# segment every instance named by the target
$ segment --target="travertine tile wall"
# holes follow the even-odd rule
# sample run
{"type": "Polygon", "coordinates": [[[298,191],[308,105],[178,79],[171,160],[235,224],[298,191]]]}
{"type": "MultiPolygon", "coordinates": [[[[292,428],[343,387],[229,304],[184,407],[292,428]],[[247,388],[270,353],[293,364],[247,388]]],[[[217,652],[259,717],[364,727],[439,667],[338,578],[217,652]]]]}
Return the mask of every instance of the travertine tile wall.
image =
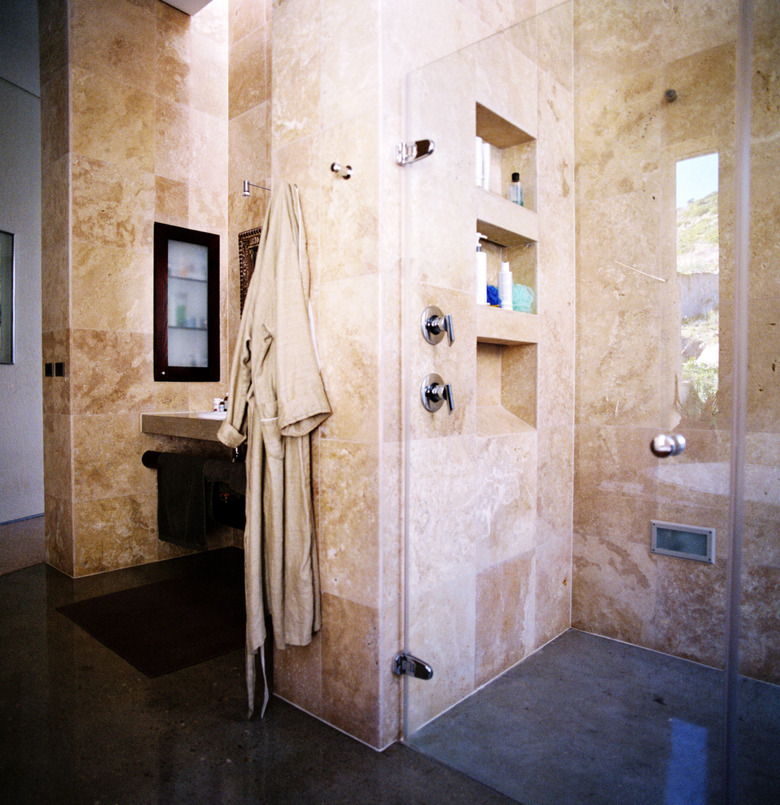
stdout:
{"type": "MultiPolygon", "coordinates": [[[[301,189],[312,269],[312,289],[323,372],[335,412],[315,437],[315,481],[323,597],[323,631],[311,647],[276,652],[275,685],[281,695],[376,747],[399,737],[401,684],[390,672],[390,659],[402,644],[402,391],[411,406],[410,523],[430,539],[413,574],[417,606],[413,618],[419,644],[433,655],[443,650],[435,684],[421,694],[419,718],[429,718],[569,625],[573,437],[573,153],[570,61],[550,62],[571,39],[571,6],[524,32],[534,49],[521,58],[535,65],[528,85],[515,89],[520,100],[544,92],[547,102],[531,108],[540,132],[539,173],[547,186],[539,201],[548,235],[538,249],[543,325],[557,334],[539,348],[538,368],[547,386],[540,394],[538,422],[517,434],[477,432],[477,355],[473,293],[473,216],[469,212],[470,183],[465,203],[443,186],[435,201],[466,220],[428,233],[438,249],[426,256],[436,263],[429,278],[411,275],[411,309],[403,311],[401,233],[403,171],[394,164],[394,147],[403,133],[405,74],[529,15],[536,10],[454,2],[386,4],[287,0],[274,5],[272,24],[272,178],[295,182],[301,189]],[[459,396],[454,416],[420,417],[415,369],[434,370],[417,324],[423,296],[455,314],[459,332],[454,347],[439,354],[459,396]],[[411,344],[409,378],[402,371],[402,309],[411,344]],[[353,166],[353,177],[346,182],[329,172],[333,161],[353,166]],[[431,483],[423,470],[437,464],[431,496],[421,494],[431,483]],[[495,607],[502,606],[506,616],[496,624],[495,607]],[[422,611],[425,600],[437,611],[422,611]]],[[[466,102],[466,126],[454,135],[467,144],[467,160],[473,156],[474,97],[466,102]]],[[[448,106],[458,95],[436,101],[448,106]]]]}
{"type": "MultiPolygon", "coordinates": [[[[140,464],[144,449],[170,449],[173,443],[140,434],[140,411],[205,410],[227,382],[199,384],[154,383],[152,372],[152,232],[154,220],[218,233],[221,237],[221,273],[226,276],[228,169],[228,0],[216,0],[193,19],[157,0],[71,0],[67,3],[47,0],[40,5],[43,94],[43,159],[46,178],[43,205],[43,360],[65,362],[65,376],[44,382],[44,425],[47,546],[51,563],[75,577],[173,556],[179,550],[156,539],[156,475],[140,464]]],[[[226,376],[228,334],[223,326],[221,337],[221,373],[226,376]]],[[[220,302],[223,321],[229,321],[225,290],[220,302]]]]}
{"type": "MultiPolygon", "coordinates": [[[[686,7],[579,0],[575,6],[578,265],[577,363],[578,367],[573,626],[717,666],[723,665],[728,542],[728,477],[733,361],[731,328],[733,323],[735,167],[734,86],[737,1],[711,4],[709,15],[691,14],[686,7]],[[719,414],[707,420],[681,421],[675,405],[675,377],[680,365],[679,302],[676,297],[674,161],[712,151],[720,154],[720,369],[719,414]],[[717,528],[715,566],[650,554],[650,518],[717,528]],[[656,433],[676,428],[688,437],[687,453],[666,463],[653,459],[647,445],[656,433]],[[622,268],[617,260],[669,281],[661,283],[622,268]],[[671,86],[680,96],[672,105],[663,102],[664,91],[671,86]]],[[[780,513],[775,489],[780,451],[777,433],[780,421],[773,366],[779,347],[775,312],[778,308],[778,284],[766,267],[777,253],[777,237],[768,223],[777,213],[775,186],[778,174],[777,85],[779,16],[775,2],[757,2],[753,94],[750,346],[748,473],[743,588],[743,671],[763,679],[780,680],[776,591],[780,578],[776,536],[780,513]]]]}

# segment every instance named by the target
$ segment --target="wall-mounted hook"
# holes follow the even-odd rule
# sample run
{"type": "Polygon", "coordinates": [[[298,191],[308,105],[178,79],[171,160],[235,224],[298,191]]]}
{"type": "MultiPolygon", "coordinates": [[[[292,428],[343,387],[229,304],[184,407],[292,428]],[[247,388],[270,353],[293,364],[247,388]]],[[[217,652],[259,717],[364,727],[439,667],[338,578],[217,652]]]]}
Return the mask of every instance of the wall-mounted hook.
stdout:
{"type": "Polygon", "coordinates": [[[343,166],[335,162],[331,164],[331,171],[337,174],[342,178],[346,180],[350,178],[352,174],[352,169],[350,165],[343,166]]]}

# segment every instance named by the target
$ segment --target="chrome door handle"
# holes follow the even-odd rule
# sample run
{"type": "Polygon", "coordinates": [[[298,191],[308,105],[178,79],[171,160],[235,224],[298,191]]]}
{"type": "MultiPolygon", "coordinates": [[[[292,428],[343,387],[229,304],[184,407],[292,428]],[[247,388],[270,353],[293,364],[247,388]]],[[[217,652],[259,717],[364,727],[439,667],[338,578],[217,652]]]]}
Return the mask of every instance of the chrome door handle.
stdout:
{"type": "Polygon", "coordinates": [[[680,434],[659,434],[650,442],[650,449],[655,456],[662,458],[678,455],[683,452],[686,446],[686,438],[680,434]]]}

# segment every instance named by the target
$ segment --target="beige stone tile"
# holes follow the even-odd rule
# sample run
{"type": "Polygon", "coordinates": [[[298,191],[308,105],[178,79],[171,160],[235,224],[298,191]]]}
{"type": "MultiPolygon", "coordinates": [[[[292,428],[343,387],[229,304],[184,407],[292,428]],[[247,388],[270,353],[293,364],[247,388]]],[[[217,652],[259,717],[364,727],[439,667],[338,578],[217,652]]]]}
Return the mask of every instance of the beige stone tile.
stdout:
{"type": "Polygon", "coordinates": [[[188,187],[186,183],[165,178],[160,176],[155,176],[155,204],[154,217],[155,221],[178,226],[185,226],[188,222],[188,187]]]}
{"type": "Polygon", "coordinates": [[[478,441],[474,437],[454,436],[440,439],[413,440],[409,446],[409,540],[410,582],[413,590],[422,590],[472,572],[476,561],[478,526],[478,514],[483,504],[478,483],[478,441]]]}
{"type": "Polygon", "coordinates": [[[322,664],[322,682],[323,716],[328,722],[376,748],[379,743],[379,719],[380,715],[379,682],[380,671],[377,661],[379,646],[379,618],[375,609],[326,593],[323,595],[322,664]]]}
{"type": "Polygon", "coordinates": [[[379,158],[377,151],[377,115],[371,103],[363,113],[333,125],[323,131],[319,143],[318,176],[322,191],[322,208],[320,254],[321,264],[320,281],[324,281],[377,273],[379,260],[379,208],[380,191],[376,166],[379,158]],[[353,167],[353,175],[348,181],[338,177],[329,167],[335,162],[353,167]]]}
{"type": "Polygon", "coordinates": [[[189,80],[192,55],[190,28],[190,19],[165,3],[155,3],[155,23],[156,29],[155,52],[156,57],[155,92],[158,98],[168,102],[189,103],[189,80]]]}
{"type": "Polygon", "coordinates": [[[258,35],[257,30],[266,23],[266,3],[255,0],[229,0],[229,39],[231,47],[246,36],[258,35]]]}
{"type": "Polygon", "coordinates": [[[186,104],[157,98],[155,107],[154,173],[173,181],[186,182],[190,179],[190,167],[189,160],[192,148],[193,133],[190,117],[190,109],[186,104]]]}
{"type": "MultiPolygon", "coordinates": [[[[320,88],[319,97],[321,125],[326,128],[351,118],[363,115],[367,109],[375,105],[379,87],[379,62],[381,51],[379,17],[379,0],[365,0],[361,3],[337,3],[328,5],[321,19],[320,62],[320,88]]],[[[330,162],[343,160],[343,157],[333,157],[330,162]]]]}
{"type": "MultiPolygon", "coordinates": [[[[384,748],[401,738],[403,714],[403,679],[392,673],[391,663],[385,662],[385,658],[394,657],[403,644],[402,629],[402,603],[399,599],[393,604],[389,605],[380,612],[380,645],[378,653],[380,660],[380,701],[381,709],[379,747],[384,748]]],[[[397,585],[396,590],[401,588],[397,585]]]]}
{"type": "Polygon", "coordinates": [[[501,399],[501,368],[502,346],[493,344],[477,344],[477,375],[476,402],[477,406],[485,406],[500,405],[501,399]]]}
{"type": "Polygon", "coordinates": [[[118,0],[77,0],[69,4],[70,18],[69,56],[71,64],[94,71],[108,78],[112,78],[143,90],[154,86],[155,55],[156,47],[154,5],[143,6],[118,0]]]}
{"type": "Polygon", "coordinates": [[[407,274],[420,282],[475,294],[476,207],[463,201],[478,190],[474,187],[474,146],[476,111],[474,95],[463,90],[474,85],[473,60],[466,55],[456,54],[410,77],[407,93],[410,111],[409,130],[423,132],[438,145],[435,156],[422,161],[405,174],[408,215],[405,224],[407,243],[405,258],[407,274]]]}
{"type": "Polygon", "coordinates": [[[230,52],[229,79],[229,117],[232,119],[245,113],[262,104],[270,101],[271,78],[270,71],[270,60],[271,52],[270,31],[263,26],[234,44],[230,52]]]}
{"type": "Polygon", "coordinates": [[[652,621],[648,624],[646,641],[635,639],[631,641],[670,654],[717,667],[722,667],[726,649],[725,637],[726,573],[725,562],[713,565],[688,560],[659,556],[657,560],[657,583],[652,621]]]}
{"type": "Polygon", "coordinates": [[[44,487],[46,497],[59,500],[70,500],[72,492],[73,474],[71,462],[71,417],[65,414],[51,413],[44,413],[43,420],[43,449],[44,471],[44,487]]]}
{"type": "Polygon", "coordinates": [[[74,576],[74,556],[73,535],[72,502],[70,498],[61,498],[45,495],[45,539],[47,562],[59,570],[71,576],[74,576]]]}
{"type": "Polygon", "coordinates": [[[322,637],[317,633],[309,645],[304,647],[290,646],[283,650],[275,649],[273,664],[273,693],[318,717],[323,717],[322,683],[322,637]]]}
{"type": "Polygon", "coordinates": [[[658,56],[662,52],[667,34],[665,27],[666,16],[663,6],[654,4],[626,4],[618,0],[586,0],[575,5],[574,16],[575,68],[575,84],[580,87],[588,87],[601,83],[607,86],[614,82],[615,77],[651,68],[657,64],[658,56]]]}
{"type": "Polygon", "coordinates": [[[365,325],[372,320],[371,311],[377,310],[378,279],[373,276],[322,283],[316,310],[316,330],[323,377],[333,412],[332,416],[322,425],[322,436],[328,439],[345,439],[369,443],[377,441],[380,436],[375,391],[379,383],[378,336],[376,329],[365,325]]]}
{"type": "Polygon", "coordinates": [[[518,555],[528,553],[534,547],[537,513],[537,481],[536,432],[525,433],[477,440],[477,460],[472,481],[478,490],[472,517],[475,528],[475,558],[477,568],[481,571],[518,555]]]}
{"type": "Polygon", "coordinates": [[[533,642],[529,649],[534,650],[544,645],[570,627],[571,621],[572,557],[572,543],[570,535],[537,545],[535,552],[535,622],[533,642]]]}
{"type": "Polygon", "coordinates": [[[132,412],[119,414],[79,415],[72,417],[72,456],[74,477],[73,492],[75,500],[82,501],[133,495],[155,496],[157,491],[155,474],[141,464],[143,450],[138,413],[132,412]]]}
{"type": "Polygon", "coordinates": [[[114,333],[103,331],[74,331],[72,337],[72,361],[70,374],[72,380],[73,412],[85,414],[116,413],[150,409],[152,398],[152,338],[150,334],[124,333],[114,333]]]}
{"type": "Polygon", "coordinates": [[[225,206],[224,197],[227,193],[228,165],[228,122],[195,110],[190,110],[191,127],[189,168],[190,186],[198,186],[223,195],[221,207],[225,206]]]}
{"type": "Polygon", "coordinates": [[[85,242],[74,242],[72,248],[72,266],[71,285],[73,297],[71,308],[71,321],[73,329],[121,332],[145,332],[151,334],[153,329],[153,286],[152,253],[85,242]]]}
{"type": "Polygon", "coordinates": [[[226,42],[222,44],[207,36],[199,36],[193,33],[192,42],[192,60],[189,79],[189,96],[192,109],[216,118],[226,123],[228,118],[229,64],[229,55],[226,42]]]}
{"type": "Polygon", "coordinates": [[[638,544],[619,539],[575,534],[573,560],[572,627],[641,645],[647,645],[647,631],[654,618],[658,570],[657,564],[651,556],[646,544],[638,544]]]}
{"type": "Polygon", "coordinates": [[[711,143],[734,143],[734,122],[733,107],[735,87],[735,44],[730,42],[694,54],[665,65],[663,72],[664,88],[674,88],[678,94],[677,100],[671,104],[663,102],[662,108],[663,134],[666,142],[700,142],[705,138],[711,143]],[[707,125],[701,126],[706,119],[707,125]]]}
{"type": "Polygon", "coordinates": [[[67,155],[48,167],[47,181],[43,183],[41,194],[41,215],[42,219],[41,240],[41,326],[43,332],[62,330],[69,328],[70,283],[69,270],[70,212],[68,202],[68,192],[70,161],[67,155]]]}
{"type": "Polygon", "coordinates": [[[536,29],[538,44],[538,62],[540,70],[547,72],[553,79],[569,90],[573,90],[574,77],[573,73],[574,63],[573,38],[574,32],[574,2],[558,4],[540,12],[536,19],[536,29]]]}
{"type": "Polygon", "coordinates": [[[152,174],[129,174],[116,165],[78,156],[73,158],[72,171],[72,240],[99,243],[110,246],[151,250],[152,242],[153,221],[150,215],[154,202],[154,183],[152,174]]]}
{"type": "Polygon", "coordinates": [[[503,347],[501,372],[501,403],[504,408],[532,428],[537,426],[538,409],[537,400],[537,390],[539,383],[538,354],[539,348],[534,344],[503,347]]]}
{"type": "Polygon", "coordinates": [[[450,288],[415,284],[411,290],[411,302],[405,322],[409,353],[409,371],[407,375],[406,404],[410,406],[410,433],[413,440],[476,433],[476,384],[477,372],[476,323],[474,296],[469,292],[454,291],[450,288]],[[454,342],[450,346],[447,338],[434,346],[426,342],[421,333],[421,315],[428,305],[436,305],[446,314],[452,315],[455,334],[454,342]],[[422,406],[420,390],[424,379],[430,372],[440,375],[445,384],[451,384],[455,409],[451,413],[446,403],[436,412],[429,412],[422,406]]]}
{"type": "Polygon", "coordinates": [[[476,100],[504,118],[514,123],[534,138],[537,134],[537,66],[513,45],[511,36],[500,34],[472,46],[468,51],[473,54],[475,66],[475,84],[476,100]]]}
{"type": "MultiPolygon", "coordinates": [[[[382,592],[381,605],[384,609],[399,605],[403,583],[403,486],[403,447],[400,442],[381,444],[380,464],[379,534],[380,538],[379,555],[379,577],[382,592]]],[[[388,617],[387,613],[383,613],[383,618],[388,617]]]]}
{"type": "Polygon", "coordinates": [[[75,560],[74,575],[78,577],[150,562],[156,558],[157,541],[156,496],[132,495],[94,500],[73,499],[73,515],[75,542],[75,560]]]}
{"type": "Polygon", "coordinates": [[[272,93],[273,148],[277,148],[301,137],[311,136],[320,129],[320,108],[319,104],[321,59],[321,35],[322,25],[320,5],[316,0],[298,0],[298,2],[281,4],[274,9],[272,28],[272,93]]]}
{"type": "Polygon", "coordinates": [[[741,608],[740,673],[777,685],[780,675],[776,660],[779,651],[778,638],[780,631],[776,602],[780,579],[777,565],[760,565],[747,568],[742,581],[743,598],[741,608]]]}
{"type": "Polygon", "coordinates": [[[533,553],[527,553],[483,569],[477,576],[476,609],[476,673],[475,682],[478,686],[486,683],[524,657],[529,651],[528,637],[532,637],[534,604],[532,572],[533,568],[533,553]]]}
{"type": "Polygon", "coordinates": [[[321,582],[324,592],[374,608],[379,605],[380,544],[379,523],[379,474],[378,451],[375,446],[323,439],[319,443],[319,479],[318,483],[319,529],[318,536],[321,582]]]}
{"type": "Polygon", "coordinates": [[[664,114],[669,111],[663,107],[664,79],[659,70],[649,70],[620,79],[614,75],[608,82],[588,86],[579,93],[575,123],[577,134],[577,189],[578,211],[590,209],[594,203],[606,196],[632,192],[658,195],[661,189],[661,178],[658,162],[664,127],[664,114]]]}
{"type": "Polygon", "coordinates": [[[410,678],[407,682],[409,691],[407,717],[408,728],[412,732],[472,692],[475,686],[475,637],[476,586],[475,575],[471,572],[432,586],[412,586],[409,648],[414,655],[425,659],[434,669],[434,678],[427,681],[410,678]]]}
{"type": "Polygon", "coordinates": [[[574,491],[574,450],[573,427],[571,425],[551,428],[540,428],[537,433],[537,505],[536,546],[543,545],[553,540],[571,540],[573,521],[574,491]]]}
{"type": "MultiPolygon", "coordinates": [[[[238,116],[232,117],[229,123],[229,188],[231,193],[241,193],[242,183],[246,178],[253,183],[270,187],[271,160],[270,155],[270,101],[265,101],[238,116]]],[[[247,209],[251,208],[253,203],[265,203],[270,194],[265,191],[253,188],[250,196],[246,198],[238,196],[237,205],[247,209]]],[[[254,215],[252,223],[245,221],[246,225],[240,226],[241,231],[260,225],[263,215],[254,215]]]]}
{"type": "Polygon", "coordinates": [[[574,417],[575,378],[575,322],[572,304],[569,309],[559,312],[541,312],[541,332],[545,334],[538,345],[537,390],[537,413],[536,424],[540,429],[572,424],[574,417]]]}
{"type": "MultiPolygon", "coordinates": [[[[54,414],[70,414],[70,395],[71,389],[69,377],[44,377],[42,382],[43,392],[43,412],[54,414]]],[[[70,335],[68,330],[52,332],[44,332],[42,336],[42,363],[51,363],[62,362],[65,366],[70,367],[70,335]]]]}
{"type": "Polygon", "coordinates": [[[92,159],[115,164],[128,171],[149,172],[153,170],[154,138],[154,97],[152,93],[105,77],[97,73],[74,66],[71,71],[71,147],[76,154],[92,159]]]}
{"type": "Polygon", "coordinates": [[[718,2],[708,2],[705,6],[692,0],[684,0],[665,9],[661,32],[663,36],[662,47],[659,58],[666,62],[714,47],[734,39],[736,35],[738,12],[738,0],[718,0],[718,2]]]}

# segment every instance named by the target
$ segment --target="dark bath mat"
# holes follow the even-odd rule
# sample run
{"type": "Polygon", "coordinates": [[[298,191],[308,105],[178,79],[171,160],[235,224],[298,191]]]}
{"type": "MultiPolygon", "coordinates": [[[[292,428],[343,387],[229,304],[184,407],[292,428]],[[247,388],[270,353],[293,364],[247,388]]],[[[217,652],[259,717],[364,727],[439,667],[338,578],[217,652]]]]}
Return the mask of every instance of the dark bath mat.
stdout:
{"type": "Polygon", "coordinates": [[[245,627],[246,623],[242,567],[234,561],[225,562],[223,556],[209,566],[199,568],[196,573],[151,583],[62,606],[57,609],[100,642],[150,678],[179,670],[242,648],[245,644],[245,627]]]}

